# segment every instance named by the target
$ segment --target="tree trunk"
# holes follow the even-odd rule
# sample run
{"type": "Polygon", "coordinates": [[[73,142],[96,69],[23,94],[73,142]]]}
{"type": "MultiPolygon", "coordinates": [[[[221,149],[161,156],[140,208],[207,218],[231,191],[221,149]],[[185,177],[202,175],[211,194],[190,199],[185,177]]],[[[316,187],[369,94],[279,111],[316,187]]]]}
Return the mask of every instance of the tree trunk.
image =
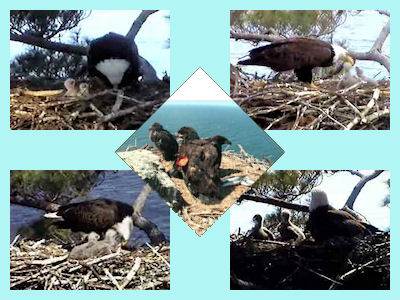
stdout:
{"type": "Polygon", "coordinates": [[[351,193],[346,202],[345,205],[351,209],[353,209],[354,204],[359,194],[366,183],[373,179],[377,177],[382,173],[385,172],[382,170],[378,170],[371,173],[373,174],[367,175],[361,175],[360,173],[356,174],[352,174],[358,176],[361,178],[360,180],[353,189],[352,193],[351,193]]]}
{"type": "Polygon", "coordinates": [[[149,16],[154,13],[158,11],[159,10],[143,10],[133,23],[131,27],[126,36],[127,37],[131,40],[133,41],[135,38],[140,29],[149,16]]]}

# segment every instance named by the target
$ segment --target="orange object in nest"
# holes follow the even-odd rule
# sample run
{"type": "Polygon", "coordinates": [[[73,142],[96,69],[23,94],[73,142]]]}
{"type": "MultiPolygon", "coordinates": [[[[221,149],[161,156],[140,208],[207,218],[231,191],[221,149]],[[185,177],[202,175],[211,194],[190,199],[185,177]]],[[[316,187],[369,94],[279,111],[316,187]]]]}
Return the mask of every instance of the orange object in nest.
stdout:
{"type": "Polygon", "coordinates": [[[188,157],[185,155],[183,156],[178,159],[176,164],[178,165],[176,166],[182,167],[187,165],[188,161],[188,157]]]}

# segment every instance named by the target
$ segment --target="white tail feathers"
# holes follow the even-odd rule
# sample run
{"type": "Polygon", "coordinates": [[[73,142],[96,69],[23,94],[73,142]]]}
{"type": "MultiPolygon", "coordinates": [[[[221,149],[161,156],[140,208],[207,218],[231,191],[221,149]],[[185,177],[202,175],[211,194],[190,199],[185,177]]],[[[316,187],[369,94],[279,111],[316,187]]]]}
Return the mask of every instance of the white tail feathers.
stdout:
{"type": "Polygon", "coordinates": [[[63,220],[63,218],[61,216],[57,215],[57,212],[50,212],[52,213],[47,213],[43,215],[46,218],[52,219],[56,219],[63,220]]]}

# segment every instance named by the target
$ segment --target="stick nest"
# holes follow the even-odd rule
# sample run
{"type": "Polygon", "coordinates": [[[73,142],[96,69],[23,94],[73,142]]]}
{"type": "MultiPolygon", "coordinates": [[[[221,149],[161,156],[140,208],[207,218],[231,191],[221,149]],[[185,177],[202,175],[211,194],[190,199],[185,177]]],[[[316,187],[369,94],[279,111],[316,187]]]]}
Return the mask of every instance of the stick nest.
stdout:
{"type": "Polygon", "coordinates": [[[390,81],[379,81],[377,87],[371,87],[364,83],[360,82],[344,89],[337,89],[339,80],[328,79],[317,83],[319,90],[311,90],[300,83],[270,83],[264,80],[246,79],[240,78],[231,85],[231,98],[238,103],[247,114],[264,129],[294,130],[309,129],[331,130],[354,129],[363,130],[380,129],[390,129],[390,81]]]}
{"type": "Polygon", "coordinates": [[[355,289],[359,290],[382,289],[390,289],[390,233],[379,233],[361,238],[355,238],[351,239],[339,238],[329,240],[321,244],[309,240],[297,245],[281,242],[252,240],[242,236],[231,236],[231,289],[310,289],[314,290],[323,289],[355,289]]]}
{"type": "Polygon", "coordinates": [[[120,289],[136,289],[145,290],[170,288],[169,245],[165,244],[147,248],[143,248],[133,251],[120,250],[102,257],[83,260],[72,260],[68,258],[68,251],[60,245],[42,240],[38,242],[29,240],[23,240],[10,247],[10,289],[59,290],[87,290],[120,289]]]}
{"type": "Polygon", "coordinates": [[[99,129],[97,130],[110,129],[134,130],[140,127],[169,97],[169,81],[158,81],[160,82],[142,84],[135,88],[124,90],[123,102],[121,108],[116,112],[111,112],[117,96],[117,93],[111,90],[106,90],[96,93],[92,93],[88,96],[74,97],[64,97],[64,90],[31,90],[27,87],[16,87],[10,90],[10,125],[11,129],[44,129],[65,130],[65,129],[76,130],[99,129]]]}

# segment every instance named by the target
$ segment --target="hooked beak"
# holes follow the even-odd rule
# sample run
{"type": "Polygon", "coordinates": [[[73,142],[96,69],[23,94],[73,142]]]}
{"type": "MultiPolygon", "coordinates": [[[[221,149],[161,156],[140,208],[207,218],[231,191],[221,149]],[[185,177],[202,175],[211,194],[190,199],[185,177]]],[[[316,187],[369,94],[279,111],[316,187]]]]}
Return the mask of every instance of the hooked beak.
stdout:
{"type": "Polygon", "coordinates": [[[346,62],[350,64],[352,65],[350,66],[354,66],[355,62],[355,60],[350,55],[346,55],[344,62],[346,62]]]}

